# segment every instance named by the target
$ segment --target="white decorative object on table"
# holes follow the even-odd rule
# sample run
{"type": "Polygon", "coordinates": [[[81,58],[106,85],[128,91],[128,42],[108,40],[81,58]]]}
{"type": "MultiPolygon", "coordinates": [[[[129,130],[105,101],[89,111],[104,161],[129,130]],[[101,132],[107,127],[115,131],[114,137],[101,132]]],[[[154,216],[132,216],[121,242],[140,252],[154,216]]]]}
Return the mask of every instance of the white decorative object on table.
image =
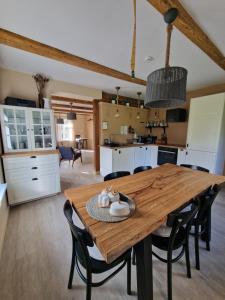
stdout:
{"type": "Polygon", "coordinates": [[[101,194],[98,195],[98,206],[101,207],[109,207],[109,198],[107,190],[103,190],[101,193],[101,194]]]}
{"type": "Polygon", "coordinates": [[[129,205],[127,202],[121,201],[115,201],[117,202],[113,202],[110,207],[110,215],[115,216],[120,216],[118,217],[124,216],[128,216],[130,214],[130,210],[129,205]]]}

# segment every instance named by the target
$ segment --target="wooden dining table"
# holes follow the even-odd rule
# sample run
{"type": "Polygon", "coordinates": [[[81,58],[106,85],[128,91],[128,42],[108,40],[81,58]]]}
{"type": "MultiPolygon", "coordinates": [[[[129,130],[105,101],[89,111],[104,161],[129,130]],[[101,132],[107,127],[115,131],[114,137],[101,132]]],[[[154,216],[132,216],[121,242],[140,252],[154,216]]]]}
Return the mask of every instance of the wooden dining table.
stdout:
{"type": "Polygon", "coordinates": [[[225,184],[225,176],[221,176],[198,171],[194,171],[190,169],[170,164],[165,164],[156,168],[132,175],[112,180],[65,190],[65,196],[72,204],[100,251],[106,262],[110,263],[117,258],[127,250],[134,247],[136,255],[137,283],[137,288],[138,300],[148,300],[153,299],[152,251],[151,233],[159,227],[166,219],[168,214],[182,206],[189,201],[203,192],[212,185],[221,185],[225,184]],[[135,201],[136,208],[134,213],[127,219],[121,222],[115,223],[108,223],[95,220],[88,213],[86,209],[86,202],[93,196],[99,193],[108,186],[125,194],[135,201]]]}

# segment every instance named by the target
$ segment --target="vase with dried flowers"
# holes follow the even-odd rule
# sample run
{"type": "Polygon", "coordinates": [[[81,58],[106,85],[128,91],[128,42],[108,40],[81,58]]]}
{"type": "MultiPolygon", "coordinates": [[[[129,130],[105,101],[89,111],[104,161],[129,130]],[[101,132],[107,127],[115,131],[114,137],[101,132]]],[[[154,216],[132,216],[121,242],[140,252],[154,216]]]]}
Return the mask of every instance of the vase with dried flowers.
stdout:
{"type": "Polygon", "coordinates": [[[38,73],[32,76],[34,79],[35,80],[38,92],[38,104],[39,108],[44,108],[44,91],[46,84],[49,80],[49,78],[42,74],[38,73]]]}

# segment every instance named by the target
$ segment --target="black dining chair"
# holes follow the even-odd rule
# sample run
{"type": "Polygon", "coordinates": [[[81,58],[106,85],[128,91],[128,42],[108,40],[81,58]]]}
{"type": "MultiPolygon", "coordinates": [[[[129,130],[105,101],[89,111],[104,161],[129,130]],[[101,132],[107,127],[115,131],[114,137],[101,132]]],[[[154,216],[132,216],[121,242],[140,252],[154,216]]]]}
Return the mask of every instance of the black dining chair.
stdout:
{"type": "Polygon", "coordinates": [[[172,263],[177,262],[183,255],[185,253],[186,260],[187,276],[189,278],[191,278],[191,274],[189,252],[189,233],[191,228],[192,222],[198,210],[198,208],[194,203],[189,211],[181,212],[176,211],[170,214],[169,215],[167,221],[167,226],[171,228],[171,232],[169,236],[164,236],[156,235],[153,231],[152,238],[152,245],[159,249],[167,252],[167,258],[163,258],[159,255],[153,251],[153,255],[158,258],[161,262],[167,263],[167,282],[168,296],[168,300],[172,300],[172,263]],[[173,251],[181,248],[178,255],[174,258],[172,257],[173,251]]]}
{"type": "Polygon", "coordinates": [[[138,166],[140,167],[136,167],[133,172],[134,174],[148,170],[152,169],[152,167],[150,166],[138,166]]]}
{"type": "Polygon", "coordinates": [[[104,177],[104,181],[106,181],[122,177],[130,175],[130,172],[128,171],[119,171],[115,172],[108,174],[104,177]]]}
{"type": "Polygon", "coordinates": [[[205,239],[206,244],[206,248],[209,252],[210,251],[210,247],[211,227],[211,208],[214,201],[217,195],[218,195],[219,189],[218,185],[209,188],[203,195],[199,197],[197,201],[198,201],[199,208],[198,212],[193,221],[194,233],[190,232],[194,236],[195,240],[195,251],[196,265],[196,269],[200,270],[199,246],[199,237],[202,237],[204,241],[205,239]]]}
{"type": "Polygon", "coordinates": [[[105,261],[96,259],[90,256],[89,252],[88,247],[93,247],[94,245],[93,241],[89,233],[84,229],[77,227],[74,223],[72,218],[73,214],[73,209],[68,199],[64,205],[64,213],[69,225],[72,237],[72,256],[70,272],[68,284],[68,289],[72,289],[72,285],[74,270],[75,265],[80,278],[86,283],[86,300],[91,300],[91,287],[98,287],[102,285],[114,276],[121,270],[127,265],[127,294],[131,296],[131,250],[129,250],[122,255],[110,264],[106,263],[105,261]],[[112,273],[102,280],[98,282],[92,282],[92,274],[101,274],[114,268],[117,267],[112,273]],[[86,271],[86,275],[84,275],[80,267],[80,264],[86,271]]]}
{"type": "Polygon", "coordinates": [[[180,164],[180,166],[192,169],[192,170],[196,170],[205,172],[209,173],[209,170],[203,167],[197,166],[198,165],[184,164],[180,164]]]}

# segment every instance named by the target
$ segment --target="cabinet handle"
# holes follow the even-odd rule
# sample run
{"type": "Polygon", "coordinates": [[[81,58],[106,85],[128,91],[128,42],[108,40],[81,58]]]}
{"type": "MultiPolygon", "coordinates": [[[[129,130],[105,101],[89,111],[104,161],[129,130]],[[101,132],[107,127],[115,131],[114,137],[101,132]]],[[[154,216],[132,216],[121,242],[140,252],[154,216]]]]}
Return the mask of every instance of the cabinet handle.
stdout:
{"type": "Polygon", "coordinates": [[[145,149],[147,150],[147,146],[145,149]]]}
{"type": "Polygon", "coordinates": [[[139,147],[142,148],[144,147],[139,147]]]}
{"type": "Polygon", "coordinates": [[[119,149],[119,154],[121,154],[121,151],[119,149]]]}
{"type": "Polygon", "coordinates": [[[36,156],[32,156],[29,158],[36,158],[36,156]]]}
{"type": "Polygon", "coordinates": [[[29,128],[27,128],[27,131],[29,131],[29,128]]]}
{"type": "Polygon", "coordinates": [[[186,144],[187,147],[189,147],[189,144],[186,144]]]}
{"type": "Polygon", "coordinates": [[[38,180],[38,178],[32,178],[32,181],[38,180]]]}
{"type": "Polygon", "coordinates": [[[38,169],[38,167],[32,167],[32,169],[38,169]]]}

